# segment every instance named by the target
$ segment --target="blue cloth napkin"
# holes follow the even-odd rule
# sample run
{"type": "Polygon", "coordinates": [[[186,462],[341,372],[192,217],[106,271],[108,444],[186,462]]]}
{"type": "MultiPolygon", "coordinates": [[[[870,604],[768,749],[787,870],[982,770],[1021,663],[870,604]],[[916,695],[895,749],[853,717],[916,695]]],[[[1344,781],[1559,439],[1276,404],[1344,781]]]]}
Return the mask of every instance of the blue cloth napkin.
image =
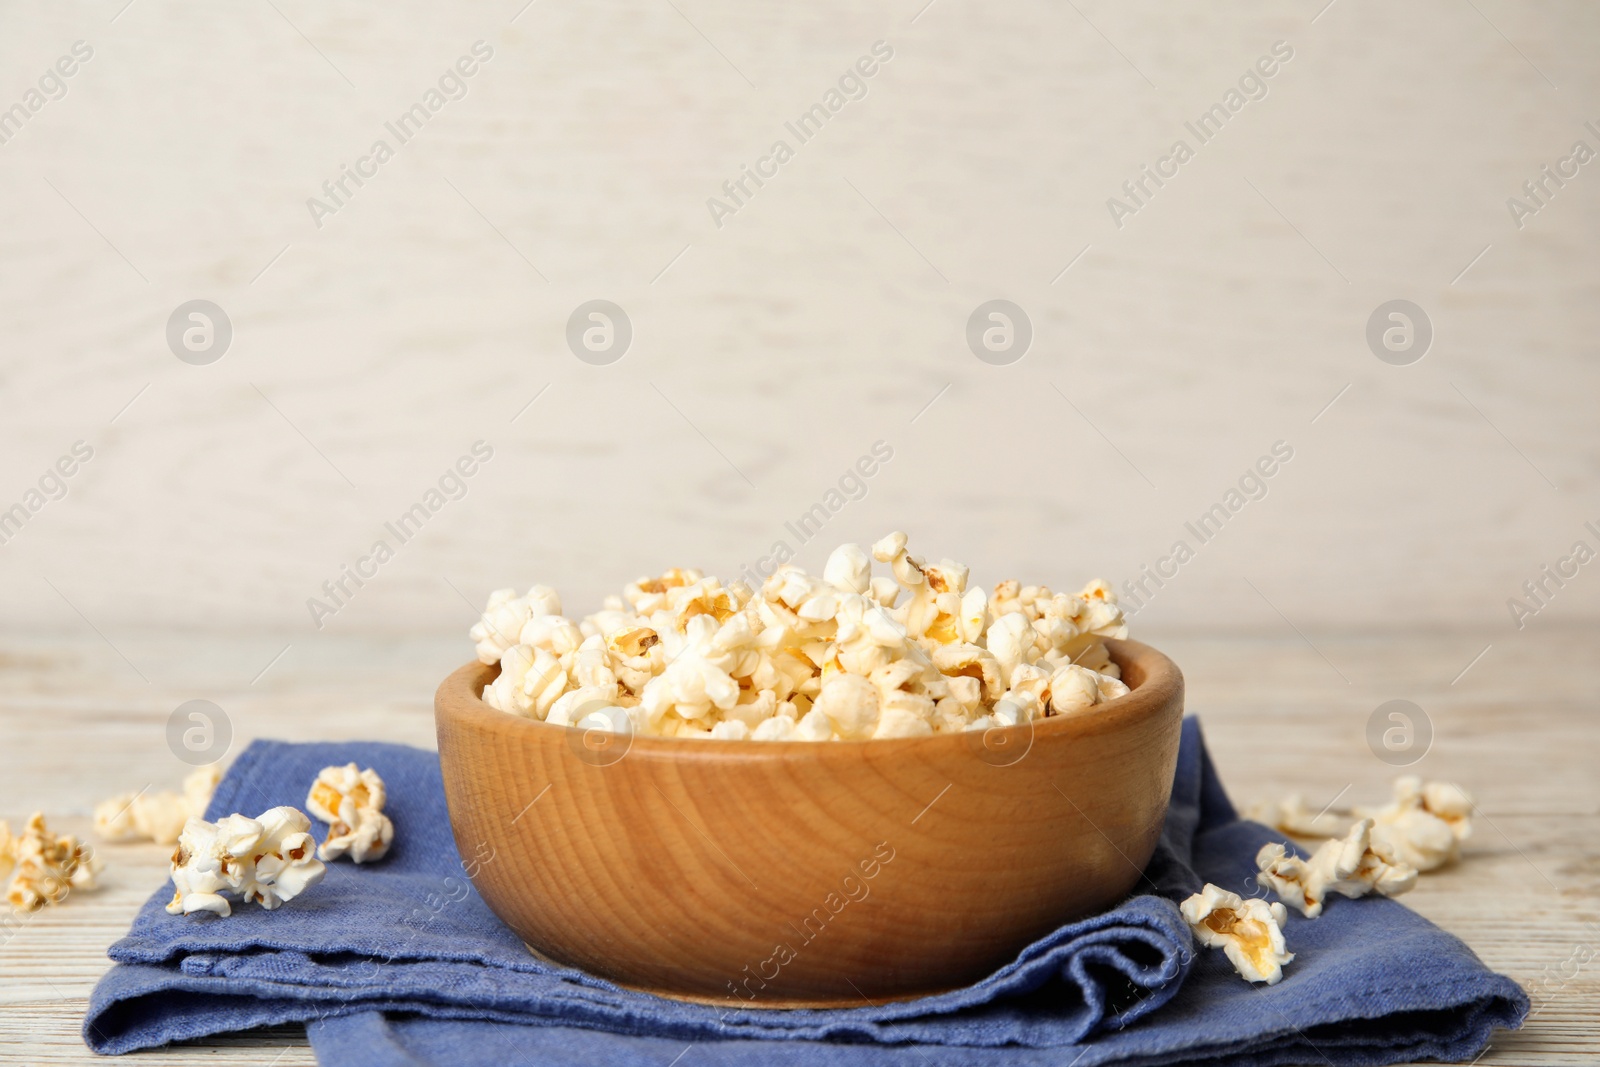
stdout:
{"type": "Polygon", "coordinates": [[[533,957],[472,890],[466,870],[493,859],[492,845],[461,858],[451,836],[436,753],[394,745],[254,743],[240,756],[214,795],[208,817],[302,802],[319,769],[352,761],[376,768],[386,781],[397,836],[389,857],[375,865],[330,864],[325,880],[276,912],[239,904],[230,918],[166,915],[170,884],[149,901],[109,954],[117,963],[94,990],[84,1027],[85,1041],[97,1052],[114,1054],[268,1024],[305,1022],[320,1063],[398,1066],[526,1063],[727,1065],[837,1064],[843,1067],[962,1064],[1324,1064],[1339,1067],[1428,1058],[1468,1060],[1485,1046],[1493,1028],[1519,1026],[1529,1002],[1515,982],[1487,970],[1465,945],[1392,900],[1337,898],[1317,921],[1291,914],[1285,937],[1296,956],[1277,987],[1252,986],[1235,974],[1220,951],[1197,949],[1174,904],[1206,881],[1258,895],[1252,856],[1274,833],[1237,817],[1212,768],[1196,720],[1188,719],[1161,843],[1134,895],[1104,914],[1059,928],[973,987],[908,1002],[837,1010],[782,1011],[687,1004],[642,994],[533,957]]]}

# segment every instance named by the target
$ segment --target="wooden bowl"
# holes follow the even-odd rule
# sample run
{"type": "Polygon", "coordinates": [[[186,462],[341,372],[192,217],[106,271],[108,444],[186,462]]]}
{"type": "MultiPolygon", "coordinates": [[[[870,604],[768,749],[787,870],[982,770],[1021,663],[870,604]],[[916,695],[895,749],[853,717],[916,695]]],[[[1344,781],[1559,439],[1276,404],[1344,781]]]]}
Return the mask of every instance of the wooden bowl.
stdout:
{"type": "Polygon", "coordinates": [[[439,751],[455,841],[485,901],[535,952],[627,986],[671,997],[760,1007],[845,1006],[913,997],[970,984],[1014,958],[1019,949],[1062,924],[1112,906],[1134,887],[1156,844],[1167,807],[1180,737],[1183,677],[1166,655],[1135,641],[1107,641],[1132,693],[1094,708],[994,731],[913,739],[816,743],[662,739],[554,726],[491,709],[479,697],[499,669],[474,662],[449,675],[435,695],[439,751]]]}

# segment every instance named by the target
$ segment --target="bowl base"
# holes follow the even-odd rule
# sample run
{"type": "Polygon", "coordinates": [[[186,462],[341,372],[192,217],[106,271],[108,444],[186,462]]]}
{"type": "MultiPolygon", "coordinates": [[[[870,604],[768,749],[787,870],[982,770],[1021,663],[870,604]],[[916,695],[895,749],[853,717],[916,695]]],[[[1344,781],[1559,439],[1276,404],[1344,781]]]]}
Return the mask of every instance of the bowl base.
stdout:
{"type": "MultiPolygon", "coordinates": [[[[870,997],[859,993],[846,997],[799,998],[795,997],[763,996],[748,1000],[730,996],[722,997],[700,995],[638,985],[607,979],[620,988],[665,999],[722,1008],[734,1007],[766,1010],[839,1009],[878,1005],[918,999],[949,991],[945,989],[921,991],[898,996],[870,997]]],[[[525,949],[533,956],[556,967],[568,967],[530,945],[524,943],[525,949]]]]}
{"type": "Polygon", "coordinates": [[[903,995],[872,998],[861,994],[842,998],[795,998],[764,995],[747,1001],[736,997],[716,997],[688,994],[619,983],[615,983],[622,988],[671,1000],[717,1007],[768,1010],[825,1009],[848,1009],[914,1000],[939,994],[948,990],[930,990],[903,995]]]}

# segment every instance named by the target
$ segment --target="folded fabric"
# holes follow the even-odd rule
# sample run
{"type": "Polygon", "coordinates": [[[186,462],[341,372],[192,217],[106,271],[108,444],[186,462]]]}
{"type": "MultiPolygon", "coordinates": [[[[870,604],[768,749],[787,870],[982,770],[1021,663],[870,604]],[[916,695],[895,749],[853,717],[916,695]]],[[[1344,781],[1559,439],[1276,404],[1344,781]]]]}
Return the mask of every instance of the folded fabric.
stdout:
{"type": "Polygon", "coordinates": [[[387,859],[367,866],[331,863],[324,881],[274,913],[241,904],[230,918],[166,915],[171,884],[151,899],[109,954],[117,963],[93,992],[84,1039],[97,1052],[117,1053],[268,1024],[304,1021],[321,1063],[391,1065],[544,1063],[664,1065],[694,1047],[721,1064],[1075,1064],[1379,1064],[1424,1058],[1469,1059],[1486,1044],[1493,1027],[1520,1025],[1528,1000],[1516,983],[1487,970],[1462,943],[1392,900],[1338,900],[1316,921],[1292,915],[1285,933],[1296,958],[1277,987],[1250,986],[1214,951],[1197,949],[1174,903],[1209,881],[1245,893],[1255,891],[1253,855],[1273,832],[1238,819],[1211,767],[1196,720],[1186,720],[1171,803],[1160,844],[1135,895],[1102,915],[1063,926],[973,987],[907,1002],[845,1009],[784,1011],[690,1004],[638,993],[535,957],[486,907],[465,874],[493,854],[460,858],[450,832],[436,753],[380,743],[290,744],[257,741],[242,753],[214,795],[208,817],[303,803],[309,784],[323,766],[353,762],[376,768],[387,782],[397,838],[387,859]]]}

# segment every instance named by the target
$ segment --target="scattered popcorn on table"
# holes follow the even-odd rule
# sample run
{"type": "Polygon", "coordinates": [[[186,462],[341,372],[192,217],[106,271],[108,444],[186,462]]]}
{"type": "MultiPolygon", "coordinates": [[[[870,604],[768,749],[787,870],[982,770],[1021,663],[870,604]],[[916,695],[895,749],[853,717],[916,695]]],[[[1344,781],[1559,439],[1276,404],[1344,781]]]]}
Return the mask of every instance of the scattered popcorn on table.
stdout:
{"type": "Polygon", "coordinates": [[[1351,816],[1373,820],[1370,837],[1371,851],[1390,863],[1426,873],[1458,858],[1461,844],[1471,833],[1474,801],[1466,791],[1452,783],[1425,782],[1413,775],[1394,780],[1394,802],[1379,808],[1356,807],[1350,812],[1313,813],[1301,795],[1295,794],[1275,804],[1256,804],[1249,809],[1249,817],[1295,837],[1340,837],[1350,832],[1351,816]]]}
{"type": "Polygon", "coordinates": [[[223,893],[234,892],[242,902],[256,901],[270,911],[321,881],[326,867],[314,855],[315,842],[309,832],[310,821],[305,814],[287,805],[271,809],[253,820],[235,813],[213,823],[192,817],[182,830],[172,860],[171,875],[177,891],[165,911],[173,915],[207,911],[223,917],[231,914],[231,905],[223,893]]]}
{"type": "Polygon", "coordinates": [[[1342,814],[1325,809],[1318,811],[1311,808],[1302,794],[1296,793],[1276,803],[1258,803],[1248,809],[1247,817],[1291,836],[1313,838],[1337,837],[1347,832],[1351,820],[1342,814]]]}
{"type": "Polygon", "coordinates": [[[1294,954],[1286,952],[1281,928],[1288,914],[1282,903],[1269,903],[1258,898],[1244,898],[1208,882],[1202,890],[1181,902],[1180,911],[1202,945],[1221,948],[1236,970],[1249,981],[1275,984],[1282,979],[1282,967],[1294,959],[1294,954]]]}
{"type": "Polygon", "coordinates": [[[16,912],[30,912],[49,904],[61,904],[74,889],[93,889],[102,865],[87,846],[71,835],[56,835],[48,831],[42,813],[35,812],[20,835],[12,838],[7,824],[0,823],[0,850],[8,860],[12,874],[5,898],[16,912]]]}
{"type": "Polygon", "coordinates": [[[1471,817],[1475,802],[1466,791],[1451,783],[1424,782],[1416,776],[1405,776],[1394,781],[1394,802],[1377,809],[1356,808],[1356,815],[1373,819],[1372,849],[1391,862],[1404,864],[1424,872],[1433,870],[1458,858],[1461,844],[1472,832],[1471,817]]]}
{"type": "Polygon", "coordinates": [[[382,811],[386,798],[385,784],[374,769],[361,769],[353,762],[342,767],[332,766],[322,769],[311,788],[306,802],[309,813],[330,824],[328,836],[317,852],[319,860],[330,861],[348,854],[356,864],[379,860],[386,854],[393,837],[393,823],[382,811]]]}
{"type": "Polygon", "coordinates": [[[1324,841],[1308,860],[1293,856],[1281,843],[1266,844],[1257,854],[1258,880],[1275,891],[1280,898],[1311,919],[1321,914],[1327,894],[1335,892],[1352,899],[1374,892],[1393,897],[1408,891],[1416,885],[1417,871],[1409,866],[1389,862],[1372,850],[1370,843],[1373,821],[1366,818],[1356,823],[1344,838],[1324,841]]]}
{"type": "Polygon", "coordinates": [[[1010,581],[998,583],[992,601],[980,587],[968,588],[968,567],[949,560],[931,563],[908,553],[906,534],[895,531],[870,547],[843,544],[829,556],[820,578],[785,563],[756,590],[683,568],[631,583],[598,612],[576,622],[564,616],[555,590],[536,585],[522,598],[509,589],[495,591],[471,634],[481,663],[500,665],[500,672],[481,697],[498,710],[559,725],[625,730],[654,736],[766,741],[821,741],[916,737],[1017,724],[1104,704],[1129,692],[1103,641],[1128,632],[1110,585],[1096,580],[1074,595],[1010,581]],[[872,575],[874,561],[889,567],[890,575],[872,575]],[[612,722],[597,707],[621,708],[612,722]]]}
{"type": "Polygon", "coordinates": [[[121,794],[99,803],[94,809],[94,825],[97,836],[115,842],[150,840],[160,844],[174,844],[188,819],[202,817],[222,774],[220,766],[213,764],[195,769],[184,779],[182,794],[169,791],[154,793],[121,794]]]}

